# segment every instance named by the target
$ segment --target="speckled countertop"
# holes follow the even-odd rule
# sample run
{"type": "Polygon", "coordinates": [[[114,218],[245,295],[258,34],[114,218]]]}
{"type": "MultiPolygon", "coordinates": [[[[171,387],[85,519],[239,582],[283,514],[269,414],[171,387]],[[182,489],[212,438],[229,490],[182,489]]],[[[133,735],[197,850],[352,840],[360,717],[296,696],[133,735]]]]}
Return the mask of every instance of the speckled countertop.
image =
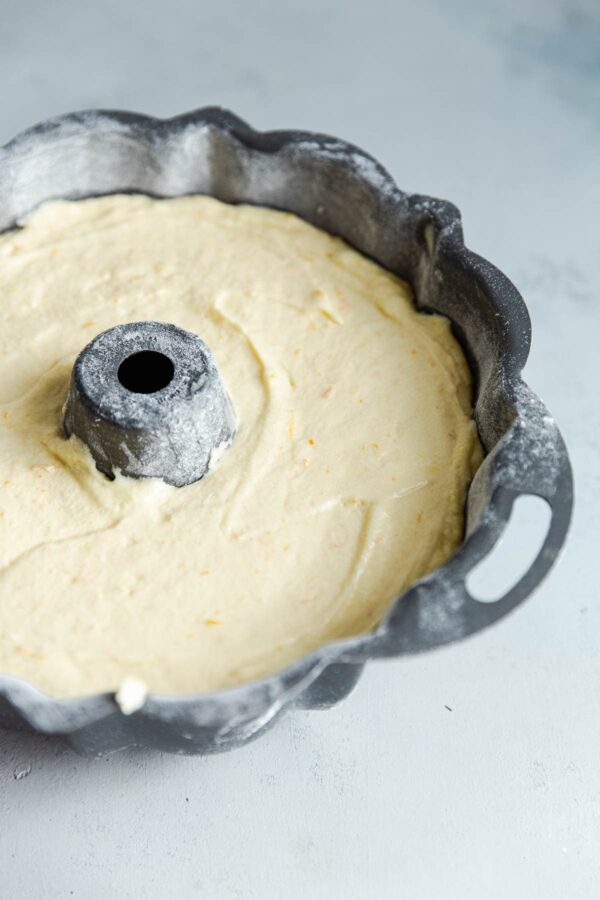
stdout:
{"type": "MultiPolygon", "coordinates": [[[[200,760],[131,752],[92,762],[81,760],[56,742],[0,734],[0,868],[4,898],[255,898],[409,897],[421,900],[588,899],[598,893],[600,824],[600,608],[597,602],[600,465],[598,427],[600,238],[595,214],[600,204],[600,9],[595,0],[467,0],[350,4],[329,0],[248,4],[223,0],[148,2],[142,11],[116,0],[96,4],[0,0],[0,142],[41,118],[84,107],[123,107],[165,116],[213,102],[229,107],[259,128],[297,127],[332,133],[363,146],[385,164],[403,188],[453,199],[463,211],[467,244],[499,265],[520,288],[532,313],[534,340],[526,377],[556,416],[572,453],[578,502],[569,547],[548,582],[516,614],[469,642],[418,658],[372,664],[349,701],[329,713],[294,713],[258,742],[237,753],[200,760]]],[[[536,519],[527,511],[507,539],[505,552],[513,561],[523,551],[536,519]]],[[[498,561],[489,579],[505,567],[498,561]]]]}

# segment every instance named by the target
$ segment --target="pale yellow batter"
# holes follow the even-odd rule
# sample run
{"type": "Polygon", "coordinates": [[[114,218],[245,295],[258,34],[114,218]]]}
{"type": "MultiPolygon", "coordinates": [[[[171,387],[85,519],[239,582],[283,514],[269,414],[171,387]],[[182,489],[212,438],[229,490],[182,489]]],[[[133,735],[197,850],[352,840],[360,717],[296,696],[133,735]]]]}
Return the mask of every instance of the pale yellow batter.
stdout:
{"type": "Polygon", "coordinates": [[[116,196],[76,203],[56,202],[37,210],[23,229],[0,237],[0,671],[22,676],[52,694],[67,696],[116,688],[129,676],[160,692],[195,692],[226,687],[273,672],[324,642],[371,628],[403,587],[445,561],[462,541],[465,492],[482,455],[471,415],[469,370],[445,319],[416,313],[407,285],[335,239],[289,214],[195,197],[158,202],[141,197],[116,196]],[[177,489],[157,480],[107,479],[96,470],[86,446],[62,434],[61,413],[74,357],[94,335],[116,324],[145,319],[172,322],[199,335],[211,348],[240,420],[238,436],[215,470],[194,485],[177,489]]]}

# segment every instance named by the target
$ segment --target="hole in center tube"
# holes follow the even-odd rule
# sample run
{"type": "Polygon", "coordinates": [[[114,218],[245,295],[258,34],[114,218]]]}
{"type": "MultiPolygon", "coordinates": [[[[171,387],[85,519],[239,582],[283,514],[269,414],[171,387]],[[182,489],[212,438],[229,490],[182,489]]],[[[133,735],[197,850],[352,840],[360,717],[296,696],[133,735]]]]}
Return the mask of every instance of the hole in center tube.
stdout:
{"type": "Polygon", "coordinates": [[[485,603],[493,603],[505,596],[527,572],[539,553],[547,534],[551,518],[551,510],[546,501],[536,495],[519,496],[515,501],[502,538],[484,559],[477,564],[467,576],[466,587],[473,598],[485,603]]]}
{"type": "Polygon", "coordinates": [[[131,392],[147,394],[155,393],[165,388],[172,380],[174,373],[174,365],[171,359],[165,355],[156,351],[147,350],[135,353],[124,360],[118,368],[118,379],[122,386],[131,392]]]}

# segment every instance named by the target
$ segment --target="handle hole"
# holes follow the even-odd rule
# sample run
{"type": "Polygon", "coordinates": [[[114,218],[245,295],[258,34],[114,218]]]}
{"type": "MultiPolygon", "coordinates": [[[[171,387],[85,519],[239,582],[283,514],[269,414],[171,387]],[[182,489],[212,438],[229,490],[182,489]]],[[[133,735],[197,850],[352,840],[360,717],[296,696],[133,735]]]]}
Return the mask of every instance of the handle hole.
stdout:
{"type": "Polygon", "coordinates": [[[478,563],[467,576],[466,583],[467,589],[473,598],[483,603],[495,603],[509,592],[529,569],[537,556],[545,540],[551,521],[551,508],[545,500],[536,496],[526,495],[518,497],[514,503],[505,531],[501,539],[485,558],[478,563]]]}

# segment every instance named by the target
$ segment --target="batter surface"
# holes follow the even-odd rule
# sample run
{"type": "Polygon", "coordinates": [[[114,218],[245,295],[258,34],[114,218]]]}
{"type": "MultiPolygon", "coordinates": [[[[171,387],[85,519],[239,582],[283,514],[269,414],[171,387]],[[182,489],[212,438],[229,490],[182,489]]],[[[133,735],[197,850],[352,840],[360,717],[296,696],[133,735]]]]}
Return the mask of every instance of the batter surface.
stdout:
{"type": "Polygon", "coordinates": [[[194,692],[223,688],[273,672],[326,641],[372,628],[395,596],[411,582],[444,562],[462,541],[465,492],[482,455],[471,415],[470,374],[446,319],[416,313],[407,285],[337,240],[289,214],[196,197],[161,201],[127,195],[77,202],[53,202],[36,211],[23,228],[0,237],[0,671],[23,677],[58,697],[117,688],[126,678],[135,677],[157,692],[194,692]],[[97,471],[85,445],[62,434],[61,414],[74,358],[91,337],[116,324],[145,319],[172,322],[199,335],[211,348],[240,420],[237,438],[213,472],[201,481],[179,490],[156,480],[108,479],[97,471]]]}

